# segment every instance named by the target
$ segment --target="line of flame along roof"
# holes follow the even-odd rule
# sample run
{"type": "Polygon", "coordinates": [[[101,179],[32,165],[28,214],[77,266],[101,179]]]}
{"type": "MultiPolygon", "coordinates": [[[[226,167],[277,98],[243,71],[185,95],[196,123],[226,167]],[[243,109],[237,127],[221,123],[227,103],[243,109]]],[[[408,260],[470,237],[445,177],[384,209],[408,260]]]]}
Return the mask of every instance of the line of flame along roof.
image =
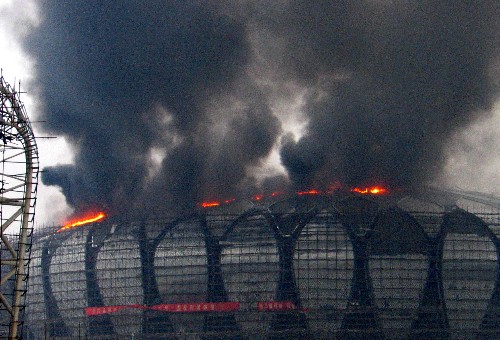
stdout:
{"type": "MultiPolygon", "coordinates": [[[[388,189],[381,186],[373,186],[362,188],[356,187],[349,190],[351,192],[366,195],[385,195],[389,193],[388,189]]],[[[213,200],[205,201],[198,204],[203,208],[209,208],[216,207],[236,201],[234,198],[223,201],[213,200]]],[[[299,196],[312,195],[327,195],[333,193],[329,191],[324,192],[316,189],[311,189],[309,190],[299,191],[295,193],[299,196]]],[[[266,197],[266,196],[262,194],[251,196],[251,200],[256,201],[260,201],[266,197]]],[[[279,192],[274,192],[268,196],[271,197],[275,197],[283,194],[279,192]]]]}
{"type": "MultiPolygon", "coordinates": [[[[56,231],[60,232],[92,223],[97,222],[104,220],[106,216],[104,212],[100,212],[90,216],[87,215],[67,223],[61,228],[56,231]]],[[[350,189],[350,191],[361,194],[382,195],[389,193],[388,189],[378,186],[374,186],[372,187],[358,188],[358,187],[350,189]]],[[[201,202],[200,205],[203,208],[208,208],[215,207],[219,206],[223,204],[229,204],[235,201],[235,198],[222,201],[216,201],[216,200],[201,202]]],[[[322,192],[316,189],[309,189],[311,190],[301,191],[295,193],[300,196],[309,195],[313,195],[328,194],[328,192],[322,192]]],[[[262,194],[254,195],[251,199],[255,201],[260,201],[266,196],[262,194]]],[[[278,192],[273,192],[269,197],[274,197],[282,194],[278,192]]]]}
{"type": "Polygon", "coordinates": [[[104,212],[99,212],[98,214],[77,219],[64,225],[63,227],[57,230],[57,232],[59,232],[70,229],[76,227],[82,226],[87,224],[95,222],[102,221],[106,216],[104,212]]]}

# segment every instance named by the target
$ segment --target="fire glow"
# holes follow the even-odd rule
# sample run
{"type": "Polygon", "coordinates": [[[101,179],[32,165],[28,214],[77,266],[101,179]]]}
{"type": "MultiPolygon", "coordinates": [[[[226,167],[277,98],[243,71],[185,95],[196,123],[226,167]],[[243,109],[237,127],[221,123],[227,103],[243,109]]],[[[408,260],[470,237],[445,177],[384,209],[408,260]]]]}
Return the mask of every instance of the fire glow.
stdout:
{"type": "Polygon", "coordinates": [[[88,217],[80,218],[78,219],[68,223],[58,230],[56,231],[59,232],[77,227],[96,222],[103,220],[106,216],[104,212],[100,212],[96,215],[95,215],[88,217]]]}
{"type": "Polygon", "coordinates": [[[218,201],[209,201],[205,202],[202,202],[201,205],[203,208],[216,207],[221,205],[222,204],[218,201]]]}
{"type": "MultiPolygon", "coordinates": [[[[388,189],[381,186],[373,186],[371,187],[364,187],[366,188],[355,187],[348,190],[351,192],[366,195],[384,195],[389,193],[388,189]]],[[[321,191],[317,189],[312,189],[301,191],[295,192],[298,196],[321,195],[331,195],[336,191],[341,189],[341,186],[337,185],[335,187],[331,188],[326,191],[321,191]]],[[[234,202],[235,200],[234,198],[222,201],[205,201],[198,204],[203,208],[209,208],[221,206],[223,204],[228,204],[234,202]]],[[[258,194],[254,195],[249,199],[256,202],[261,201],[267,197],[275,197],[284,194],[280,192],[274,192],[270,195],[258,194]]]]}
{"type": "Polygon", "coordinates": [[[388,190],[385,188],[377,186],[372,186],[374,187],[358,188],[358,187],[351,189],[351,192],[354,192],[362,194],[382,195],[388,193],[388,190]]]}
{"type": "Polygon", "coordinates": [[[317,195],[321,193],[319,191],[315,189],[310,189],[312,190],[302,191],[297,192],[297,193],[299,196],[308,195],[317,195]]]}
{"type": "MultiPolygon", "coordinates": [[[[234,198],[230,198],[232,199],[228,199],[221,201],[216,200],[208,201],[204,201],[197,204],[203,208],[211,208],[218,207],[224,204],[229,204],[234,202],[237,200],[234,198]]],[[[266,196],[267,195],[261,194],[252,195],[249,199],[256,202],[263,200],[266,196]]],[[[270,197],[275,197],[283,194],[279,192],[273,192],[272,194],[268,195],[270,197]]]]}

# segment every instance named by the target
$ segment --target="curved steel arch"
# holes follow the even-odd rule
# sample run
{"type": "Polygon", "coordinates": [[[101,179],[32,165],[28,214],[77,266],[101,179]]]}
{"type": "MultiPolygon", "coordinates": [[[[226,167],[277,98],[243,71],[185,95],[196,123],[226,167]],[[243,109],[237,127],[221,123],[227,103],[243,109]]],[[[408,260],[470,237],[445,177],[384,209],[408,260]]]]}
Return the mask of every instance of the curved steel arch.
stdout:
{"type": "Polygon", "coordinates": [[[351,286],[354,269],[353,243],[348,234],[345,227],[338,218],[339,213],[333,204],[323,209],[318,207],[315,215],[310,214],[311,219],[304,220],[305,224],[296,230],[300,232],[294,243],[294,267],[297,293],[300,300],[300,305],[306,312],[308,332],[312,334],[337,334],[340,338],[340,328],[344,313],[338,313],[342,309],[347,310],[347,303],[350,298],[351,286]],[[333,284],[332,274],[317,274],[316,272],[320,267],[319,263],[323,263],[322,270],[335,273],[335,281],[344,276],[345,289],[338,289],[337,283],[333,284]],[[319,257],[322,252],[325,257],[318,261],[313,254],[311,259],[311,251],[316,251],[319,257]],[[339,251],[344,254],[340,260],[337,256],[339,251]],[[324,317],[319,317],[318,310],[324,313],[324,317]],[[310,267],[309,261],[313,261],[317,264],[310,267]],[[312,279],[308,276],[313,272],[312,279]],[[308,243],[313,242],[312,248],[308,243]],[[343,272],[338,277],[336,274],[343,272]],[[328,252],[334,253],[328,256],[328,252]],[[312,232],[308,229],[313,227],[312,232]],[[312,294],[307,291],[311,290],[312,294]]]}
{"type": "MultiPolygon", "coordinates": [[[[242,305],[243,310],[249,308],[251,303],[259,301],[270,301],[275,300],[280,278],[279,247],[276,237],[277,232],[266,217],[267,211],[263,206],[256,206],[247,210],[235,218],[218,240],[220,249],[221,273],[228,298],[238,300],[242,305]],[[259,251],[266,249],[262,257],[256,256],[257,252],[250,247],[258,247],[259,251]],[[256,272],[254,266],[262,265],[265,261],[266,265],[256,272]],[[249,271],[242,271],[240,265],[244,267],[249,266],[249,271]],[[234,271],[233,265],[238,262],[238,271],[234,271]],[[248,280],[252,281],[255,285],[245,285],[248,280]],[[228,275],[237,274],[229,280],[228,275]],[[261,241],[268,236],[268,242],[261,241]],[[256,289],[257,284],[260,285],[260,289],[256,289]]],[[[240,316],[235,318],[238,325],[244,332],[253,329],[255,325],[250,326],[248,320],[240,316]]],[[[271,315],[266,315],[258,325],[260,331],[268,331],[273,320],[271,315]]],[[[258,312],[248,311],[251,319],[257,316],[258,312]]]]}
{"type": "MultiPolygon", "coordinates": [[[[99,231],[95,228],[91,228],[88,233],[86,238],[84,255],[85,267],[86,295],[87,303],[88,307],[103,306],[104,304],[102,294],[98,282],[96,271],[97,260],[98,254],[104,244],[105,240],[111,235],[106,233],[101,240],[95,241],[94,236],[99,231]]],[[[106,336],[114,333],[114,327],[108,314],[91,319],[89,322],[89,335],[93,336],[100,335],[106,336]]]]}
{"type": "MultiPolygon", "coordinates": [[[[298,308],[302,307],[294,271],[293,259],[297,240],[301,232],[307,224],[320,210],[318,206],[303,204],[294,200],[295,210],[300,210],[287,213],[283,215],[272,212],[272,206],[268,208],[264,216],[274,231],[277,242],[280,268],[280,273],[276,301],[291,301],[298,308]]],[[[307,319],[303,312],[291,314],[275,314],[273,322],[271,326],[272,330],[278,332],[288,330],[293,330],[297,331],[301,334],[308,336],[308,328],[307,319]]]]}
{"type": "Polygon", "coordinates": [[[447,235],[452,233],[459,234],[471,234],[489,239],[493,244],[496,257],[496,271],[495,280],[492,293],[488,305],[479,325],[477,331],[477,338],[488,339],[498,338],[500,331],[498,328],[500,321],[500,315],[499,311],[500,305],[500,242],[497,236],[481,218],[460,208],[457,208],[445,215],[442,227],[442,235],[441,242],[444,243],[447,235]]]}
{"type": "MultiPolygon", "coordinates": [[[[194,240],[197,251],[182,253],[186,268],[193,266],[203,271],[202,283],[196,282],[199,301],[216,302],[243,302],[245,307],[236,312],[186,316],[184,324],[193,321],[196,329],[186,329],[187,334],[199,334],[203,337],[215,336],[244,338],[249,334],[265,334],[269,338],[289,336],[311,337],[317,334],[332,334],[338,337],[405,338],[437,337],[449,338],[458,333],[452,324],[447,322],[450,306],[442,294],[446,277],[441,278],[443,253],[442,242],[447,234],[476,234],[488,244],[488,292],[483,295],[479,316],[474,316],[475,328],[470,332],[477,332],[479,337],[498,336],[499,285],[500,271],[498,239],[487,219],[460,209],[439,213],[439,232],[430,232],[413,213],[395,205],[383,205],[365,198],[352,196],[346,199],[334,201],[322,210],[311,201],[296,205],[295,198],[279,202],[279,206],[255,205],[221,212],[214,209],[208,209],[177,218],[172,217],[165,220],[136,222],[118,225],[116,232],[126,234],[128,242],[134,244],[134,259],[133,274],[143,278],[133,287],[144,292],[144,305],[190,302],[182,299],[164,300],[172,288],[162,289],[162,278],[201,272],[191,269],[173,273],[166,270],[163,261],[169,261],[170,253],[155,250],[161,248],[192,247],[192,243],[177,242],[185,237],[194,240]],[[349,268],[343,268],[345,274],[342,280],[352,283],[343,291],[341,308],[328,332],[310,322],[320,322],[331,316],[322,314],[326,309],[309,308],[299,287],[300,279],[295,270],[296,262],[289,263],[288,258],[295,257],[300,250],[298,243],[309,224],[319,225],[326,230],[332,226],[343,233],[341,239],[349,253],[349,268]],[[419,261],[418,268],[413,265],[407,268],[414,272],[419,270],[418,285],[405,286],[405,292],[412,290],[405,299],[413,301],[403,306],[391,304],[400,297],[381,293],[381,289],[399,289],[399,287],[375,281],[407,277],[397,271],[408,263],[419,261]],[[296,301],[297,310],[284,312],[270,310],[265,314],[259,313],[255,301],[296,301]],[[405,324],[398,325],[385,323],[388,314],[384,315],[387,307],[405,319],[405,324]],[[253,293],[252,285],[262,283],[266,295],[240,300],[239,294],[253,293]],[[239,269],[244,279],[233,280],[231,276],[240,264],[250,266],[239,269]],[[243,276],[256,273],[267,275],[259,278],[243,276]],[[375,274],[380,268],[386,270],[385,276],[375,274]],[[137,262],[138,250],[141,254],[140,268],[137,262]],[[263,271],[253,265],[266,266],[263,271]],[[191,256],[197,256],[195,263],[190,260],[191,256]],[[376,261],[385,261],[384,268],[376,261]],[[489,239],[493,241],[496,251],[490,243],[489,239]],[[265,246],[259,250],[259,243],[265,246]],[[303,322],[301,314],[307,317],[303,322]]],[[[177,316],[152,311],[137,317],[134,325],[142,325],[142,333],[150,337],[160,333],[173,339],[180,329],[177,316]],[[147,324],[155,324],[163,328],[146,329],[147,324]]],[[[87,242],[83,238],[75,247],[95,245],[85,257],[96,251],[93,268],[99,272],[99,262],[110,260],[109,256],[98,258],[100,245],[106,241],[110,231],[106,228],[99,228],[87,242]]],[[[98,276],[94,283],[97,289],[102,289],[102,282],[98,276]]],[[[329,243],[328,249],[336,250],[336,244],[329,243]]],[[[316,277],[306,279],[314,286],[316,277]]],[[[53,240],[49,246],[56,247],[59,243],[53,240]]],[[[305,261],[314,261],[316,257],[307,257],[305,261]]],[[[124,253],[114,253],[112,260],[124,253]]],[[[485,249],[474,247],[475,253],[485,249]]],[[[76,329],[67,322],[69,329],[76,329]]],[[[131,249],[128,243],[124,248],[131,249]]]]}
{"type": "Polygon", "coordinates": [[[374,302],[376,306],[383,330],[388,338],[398,339],[411,337],[413,320],[418,317],[420,297],[424,294],[425,286],[429,271],[430,261],[428,250],[430,239],[419,222],[406,211],[396,206],[381,209],[375,218],[372,231],[369,240],[369,273],[372,284],[374,302]]]}
{"type": "MultiPolygon", "coordinates": [[[[155,270],[155,262],[157,249],[161,243],[171,231],[181,223],[192,220],[200,223],[200,217],[196,214],[189,215],[180,217],[168,222],[156,236],[150,240],[147,236],[147,226],[145,222],[141,223],[139,230],[139,246],[141,259],[142,275],[142,285],[144,297],[144,304],[147,306],[162,303],[162,299],[158,284],[157,276],[155,270]]],[[[175,327],[170,317],[164,314],[160,314],[146,309],[143,313],[143,321],[142,319],[143,331],[146,334],[154,334],[156,333],[171,334],[175,332],[175,327]]]]}
{"type": "Polygon", "coordinates": [[[6,275],[2,274],[0,282],[0,306],[10,315],[9,338],[17,338],[22,319],[21,313],[24,309],[23,301],[27,288],[27,271],[29,262],[31,238],[33,227],[35,202],[38,177],[38,153],[35,138],[23,104],[19,99],[19,95],[0,75],[0,149],[3,155],[0,173],[0,183],[1,247],[7,250],[7,257],[2,259],[1,263],[2,267],[8,267],[6,275]],[[13,236],[7,238],[7,231],[13,236]]]}
{"type": "Polygon", "coordinates": [[[496,249],[497,263],[497,273],[494,287],[490,301],[477,332],[478,338],[486,338],[494,332],[498,335],[498,301],[500,282],[500,256],[499,243],[498,239],[485,222],[481,220],[478,216],[459,208],[458,208],[444,214],[442,223],[437,236],[430,238],[429,249],[429,255],[430,261],[427,281],[420,304],[418,316],[413,325],[413,331],[420,337],[442,338],[447,339],[451,337],[453,330],[450,326],[449,313],[446,303],[443,285],[443,258],[445,239],[448,234],[472,234],[478,236],[483,236],[491,240],[496,249]]]}
{"type": "Polygon", "coordinates": [[[52,282],[50,274],[50,268],[53,256],[64,241],[68,239],[71,233],[67,233],[64,235],[56,238],[56,234],[51,234],[42,246],[41,263],[43,295],[45,306],[45,311],[46,315],[49,320],[56,320],[54,326],[47,330],[50,336],[70,336],[70,331],[64,319],[63,319],[52,288],[52,282]]]}

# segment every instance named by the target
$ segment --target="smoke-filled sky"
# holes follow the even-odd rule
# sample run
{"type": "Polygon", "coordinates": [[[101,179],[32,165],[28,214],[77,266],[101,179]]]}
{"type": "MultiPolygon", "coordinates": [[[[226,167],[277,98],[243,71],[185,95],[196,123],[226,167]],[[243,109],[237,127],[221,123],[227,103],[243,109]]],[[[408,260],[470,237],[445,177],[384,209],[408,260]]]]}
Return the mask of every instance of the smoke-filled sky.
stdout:
{"type": "Polygon", "coordinates": [[[498,1],[464,2],[366,0],[362,1],[141,1],[36,1],[23,8],[4,0],[0,5],[2,44],[10,43],[11,54],[3,55],[0,64],[5,71],[14,64],[26,80],[33,116],[46,122],[36,126],[40,135],[59,136],[56,140],[39,142],[43,169],[40,192],[43,223],[57,222],[70,212],[102,207],[111,213],[137,217],[180,209],[185,210],[206,199],[234,197],[269,190],[325,188],[337,182],[349,187],[377,184],[410,189],[423,184],[439,184],[500,194],[500,132],[499,69],[500,5],[498,1]]]}

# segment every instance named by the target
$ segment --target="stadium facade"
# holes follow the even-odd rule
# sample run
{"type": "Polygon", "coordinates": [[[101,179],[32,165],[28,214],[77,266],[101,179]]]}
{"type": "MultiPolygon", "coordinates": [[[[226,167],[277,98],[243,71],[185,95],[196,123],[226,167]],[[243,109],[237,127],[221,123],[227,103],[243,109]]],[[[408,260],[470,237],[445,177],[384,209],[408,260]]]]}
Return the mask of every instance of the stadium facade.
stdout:
{"type": "Polygon", "coordinates": [[[157,339],[268,338],[440,339],[500,338],[500,201],[491,197],[469,193],[428,191],[417,195],[395,194],[378,196],[339,192],[331,195],[305,195],[235,202],[205,209],[187,216],[130,222],[119,221],[116,217],[94,224],[58,232],[54,229],[40,229],[34,234],[25,338],[157,339]]]}

